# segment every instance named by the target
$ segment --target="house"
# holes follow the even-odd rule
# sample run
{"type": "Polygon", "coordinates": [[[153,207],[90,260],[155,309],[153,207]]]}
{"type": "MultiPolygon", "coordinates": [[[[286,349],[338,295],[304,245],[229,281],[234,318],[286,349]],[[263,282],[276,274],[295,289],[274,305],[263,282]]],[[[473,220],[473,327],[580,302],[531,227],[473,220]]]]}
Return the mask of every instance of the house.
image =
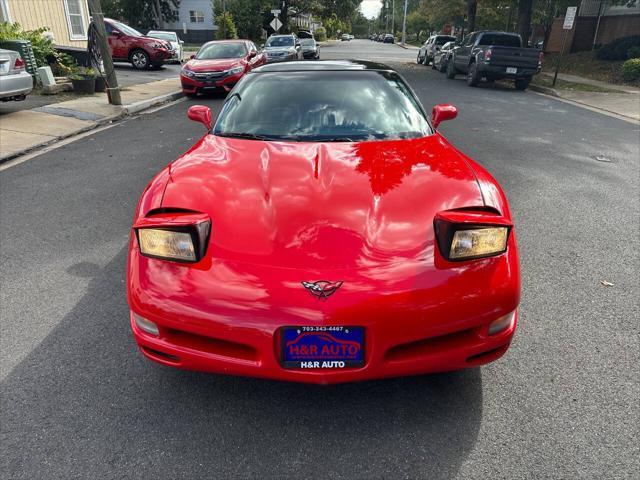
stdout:
{"type": "Polygon", "coordinates": [[[89,24],[89,12],[87,0],[0,0],[0,21],[17,22],[26,30],[33,30],[46,26],[52,34],[54,44],[58,46],[85,50],[87,46],[87,32],[89,24]]]}
{"type": "MultiPolygon", "coordinates": [[[[565,48],[565,52],[572,52],[590,50],[595,45],[606,45],[617,39],[634,35],[640,35],[640,1],[614,4],[606,0],[581,0],[573,30],[568,31],[565,48]]],[[[564,33],[562,29],[564,17],[558,17],[554,21],[546,50],[550,52],[560,52],[564,33]]]]}
{"type": "Polygon", "coordinates": [[[200,44],[215,39],[215,33],[218,27],[214,23],[212,0],[181,0],[177,14],[178,20],[171,22],[166,22],[163,29],[174,31],[178,34],[179,38],[188,43],[195,43],[200,44]]]}

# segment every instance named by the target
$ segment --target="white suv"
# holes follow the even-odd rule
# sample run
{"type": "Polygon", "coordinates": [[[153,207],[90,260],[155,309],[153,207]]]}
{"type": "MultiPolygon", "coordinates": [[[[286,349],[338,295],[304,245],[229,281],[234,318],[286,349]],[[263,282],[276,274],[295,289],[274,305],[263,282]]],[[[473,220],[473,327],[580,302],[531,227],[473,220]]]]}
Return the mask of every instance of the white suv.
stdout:
{"type": "Polygon", "coordinates": [[[456,36],[446,35],[431,35],[427,40],[420,49],[417,56],[417,63],[422,64],[429,65],[433,61],[435,54],[445,43],[456,40],[456,36]]]}

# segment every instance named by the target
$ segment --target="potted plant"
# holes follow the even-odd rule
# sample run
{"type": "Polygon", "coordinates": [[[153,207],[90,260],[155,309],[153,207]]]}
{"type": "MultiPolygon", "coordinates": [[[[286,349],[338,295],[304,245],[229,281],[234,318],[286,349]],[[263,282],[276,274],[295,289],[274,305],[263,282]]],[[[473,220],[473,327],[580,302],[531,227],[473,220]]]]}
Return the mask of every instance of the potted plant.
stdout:
{"type": "Polygon", "coordinates": [[[95,92],[96,74],[95,70],[91,68],[77,67],[69,77],[72,83],[74,92],[79,93],[92,94],[95,92]]]}

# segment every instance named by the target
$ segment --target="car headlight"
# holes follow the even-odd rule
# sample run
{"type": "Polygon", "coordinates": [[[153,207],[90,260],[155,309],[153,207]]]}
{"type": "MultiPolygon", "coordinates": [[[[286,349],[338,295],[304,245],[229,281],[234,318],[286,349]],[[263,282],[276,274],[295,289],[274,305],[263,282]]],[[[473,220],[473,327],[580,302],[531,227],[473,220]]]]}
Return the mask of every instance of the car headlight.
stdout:
{"type": "Polygon", "coordinates": [[[227,71],[227,74],[230,75],[234,75],[242,72],[245,69],[241,66],[237,66],[227,71]]]}
{"type": "Polygon", "coordinates": [[[182,68],[180,73],[188,77],[194,77],[195,75],[195,73],[189,69],[185,68],[182,68]]]}
{"type": "Polygon", "coordinates": [[[443,257],[450,261],[458,261],[483,258],[502,254],[506,251],[510,232],[512,227],[511,221],[494,213],[479,211],[454,210],[437,213],[434,223],[435,233],[439,249],[443,257]]]}
{"type": "Polygon", "coordinates": [[[148,46],[150,46],[150,48],[157,49],[166,48],[166,45],[159,43],[152,43],[148,46]]]}
{"type": "Polygon", "coordinates": [[[481,228],[462,230],[458,230],[454,233],[449,253],[449,258],[455,260],[470,258],[476,258],[499,254],[506,250],[508,231],[508,227],[483,227],[481,228]]]}
{"type": "Polygon", "coordinates": [[[141,254],[147,256],[189,262],[195,262],[197,259],[193,239],[190,233],[185,231],[177,231],[149,228],[145,228],[137,230],[141,254]]]}

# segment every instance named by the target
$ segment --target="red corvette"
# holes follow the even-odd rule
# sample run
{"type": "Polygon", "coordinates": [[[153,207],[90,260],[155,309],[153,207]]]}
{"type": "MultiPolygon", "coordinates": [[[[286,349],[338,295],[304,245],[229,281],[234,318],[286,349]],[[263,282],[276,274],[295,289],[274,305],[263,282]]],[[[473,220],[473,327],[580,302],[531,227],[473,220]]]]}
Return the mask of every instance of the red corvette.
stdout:
{"type": "Polygon", "coordinates": [[[436,130],[441,121],[456,117],[455,106],[436,105],[430,120],[414,94],[397,73],[381,64],[350,61],[292,62],[264,66],[245,76],[229,95],[214,126],[208,107],[191,106],[188,117],[204,124],[208,132],[188,152],[162,170],[145,189],[137,208],[129,247],[127,287],[133,333],[143,355],[161,364],[192,370],[324,384],[443,371],[477,366],[496,360],[507,351],[516,327],[520,280],[516,240],[507,200],[497,182],[483,168],[450,145],[436,130]]]}
{"type": "Polygon", "coordinates": [[[183,93],[189,96],[195,96],[199,93],[216,91],[229,92],[242,77],[251,70],[267,63],[266,54],[258,52],[254,43],[248,40],[225,40],[205,43],[196,54],[181,69],[180,77],[183,93]]]}

